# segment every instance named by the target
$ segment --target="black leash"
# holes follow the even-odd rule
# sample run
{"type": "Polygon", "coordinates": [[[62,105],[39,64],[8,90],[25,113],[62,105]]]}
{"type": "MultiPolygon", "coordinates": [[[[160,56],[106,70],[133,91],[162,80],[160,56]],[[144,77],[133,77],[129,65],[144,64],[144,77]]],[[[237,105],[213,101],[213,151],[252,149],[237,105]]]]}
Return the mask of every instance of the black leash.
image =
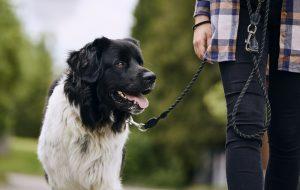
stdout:
{"type": "MultiPolygon", "coordinates": [[[[247,0],[248,11],[250,18],[250,24],[248,27],[248,37],[245,41],[246,45],[245,49],[252,54],[254,66],[251,73],[242,90],[234,106],[232,114],[232,118],[229,122],[229,127],[233,126],[235,133],[241,137],[247,139],[260,139],[262,135],[266,132],[270,123],[271,117],[271,109],[266,88],[263,77],[261,76],[259,68],[259,64],[263,64],[263,57],[265,48],[267,28],[268,23],[269,9],[270,0],[267,0],[266,5],[266,10],[264,18],[263,32],[261,48],[259,45],[255,37],[258,25],[260,21],[260,12],[262,4],[265,0],[258,0],[258,4],[255,12],[253,12],[251,5],[250,0],[247,0]],[[236,124],[236,118],[240,104],[252,81],[255,76],[257,76],[259,83],[264,94],[266,105],[266,116],[265,125],[263,129],[253,134],[246,134],[239,130],[236,124]]],[[[201,64],[191,80],[181,93],[176,99],[174,103],[157,117],[154,117],[148,120],[145,124],[139,123],[134,122],[132,118],[128,121],[129,124],[136,126],[139,130],[144,131],[155,126],[161,119],[165,119],[172,110],[176,108],[176,107],[191,90],[193,86],[199,77],[207,61],[201,61],[201,64]]]]}
{"type": "Polygon", "coordinates": [[[270,0],[267,0],[266,5],[266,9],[264,17],[263,29],[262,38],[262,43],[259,49],[257,41],[255,37],[257,26],[260,20],[260,14],[262,3],[266,0],[258,0],[257,10],[254,13],[251,6],[250,0],[247,0],[247,5],[250,18],[250,24],[248,27],[248,37],[245,42],[246,44],[246,50],[252,53],[252,56],[254,65],[253,69],[240,94],[234,106],[232,114],[232,119],[229,123],[229,126],[233,126],[235,133],[241,137],[247,139],[260,139],[263,134],[267,131],[270,124],[271,118],[271,108],[268,96],[263,77],[261,76],[259,68],[259,64],[263,64],[263,57],[265,49],[267,29],[268,23],[270,0]],[[266,114],[264,128],[255,133],[251,134],[246,134],[239,130],[236,124],[236,118],[238,110],[244,96],[247,91],[249,86],[255,75],[257,76],[259,84],[263,92],[265,98],[266,108],[266,114]]]}
{"type": "Polygon", "coordinates": [[[131,116],[128,122],[131,125],[133,125],[137,127],[140,131],[144,132],[148,130],[150,128],[154,127],[161,119],[165,119],[172,110],[176,108],[179,103],[182,102],[183,98],[191,91],[192,87],[195,83],[199,77],[204,67],[207,62],[205,61],[201,61],[201,65],[199,67],[191,80],[187,85],[182,91],[180,95],[176,98],[175,102],[167,109],[163,112],[157,117],[150,118],[145,124],[141,123],[135,123],[131,116]]]}
{"type": "Polygon", "coordinates": [[[145,123],[144,128],[147,129],[154,127],[159,121],[160,120],[166,118],[171,111],[176,108],[176,107],[190,91],[191,91],[192,87],[199,77],[200,74],[204,67],[206,63],[205,61],[202,61],[201,64],[191,80],[181,93],[180,96],[178,96],[173,104],[166,110],[160,114],[157,118],[155,117],[150,119],[145,123]]]}

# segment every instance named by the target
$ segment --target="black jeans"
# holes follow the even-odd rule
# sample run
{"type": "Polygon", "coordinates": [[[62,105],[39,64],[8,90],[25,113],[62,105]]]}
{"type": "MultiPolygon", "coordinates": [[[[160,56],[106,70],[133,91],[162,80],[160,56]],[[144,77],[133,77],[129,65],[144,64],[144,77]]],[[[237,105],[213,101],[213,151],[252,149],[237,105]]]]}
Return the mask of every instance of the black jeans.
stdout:
{"type": "MultiPolygon", "coordinates": [[[[300,74],[277,71],[277,67],[273,65],[270,72],[270,79],[269,94],[272,110],[272,118],[269,132],[270,156],[265,183],[265,190],[296,190],[297,188],[300,166],[300,74]]],[[[227,130],[226,153],[226,160],[227,178],[229,190],[263,190],[263,177],[261,163],[261,140],[246,140],[235,134],[232,127],[228,126],[227,130]]],[[[252,133],[263,127],[264,121],[264,98],[261,89],[256,79],[250,85],[249,89],[242,102],[238,113],[236,122],[239,129],[246,133],[252,133]]],[[[220,67],[228,111],[228,120],[230,120],[233,107],[236,100],[252,68],[252,64],[245,62],[236,63],[234,62],[220,63],[220,67]]]]}
{"type": "MultiPolygon", "coordinates": [[[[270,158],[265,183],[265,190],[296,190],[297,188],[300,166],[300,73],[291,73],[277,70],[279,50],[280,14],[281,0],[272,0],[270,21],[269,28],[269,45],[268,43],[271,64],[270,69],[270,77],[269,94],[272,110],[272,118],[269,132],[270,152],[270,158]]],[[[226,158],[227,162],[226,166],[228,187],[229,190],[262,190],[264,187],[264,183],[261,162],[261,140],[246,140],[235,134],[232,127],[227,126],[226,153],[226,158]]],[[[241,16],[240,22],[237,53],[237,61],[221,63],[220,68],[227,106],[228,120],[230,120],[233,106],[251,71],[253,66],[250,55],[244,51],[245,28],[249,22],[249,18],[247,21],[247,10],[244,3],[242,3],[240,12],[241,16]]],[[[238,113],[236,122],[239,129],[246,133],[252,133],[263,127],[264,123],[264,118],[265,104],[263,94],[256,78],[251,84],[242,102],[238,113]]],[[[262,64],[260,68],[262,75],[266,71],[262,64]]]]}
{"type": "MultiPolygon", "coordinates": [[[[270,155],[267,172],[266,175],[265,190],[296,190],[300,173],[300,73],[293,73],[277,70],[279,53],[280,49],[279,50],[280,20],[279,22],[280,15],[279,13],[275,13],[269,24],[269,41],[270,63],[274,63],[270,67],[270,75],[269,94],[272,110],[272,118],[269,133],[270,155]]],[[[278,9],[275,4],[270,8],[274,9],[278,9]]]]}

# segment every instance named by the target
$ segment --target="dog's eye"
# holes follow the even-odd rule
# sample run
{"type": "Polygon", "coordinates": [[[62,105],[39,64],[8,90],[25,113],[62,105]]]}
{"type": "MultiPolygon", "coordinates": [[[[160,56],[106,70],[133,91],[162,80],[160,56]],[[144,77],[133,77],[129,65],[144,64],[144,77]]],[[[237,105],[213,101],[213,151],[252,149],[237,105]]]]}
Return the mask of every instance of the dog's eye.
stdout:
{"type": "Polygon", "coordinates": [[[125,63],[123,62],[116,62],[115,65],[117,68],[122,69],[124,66],[125,68],[125,63]]]}

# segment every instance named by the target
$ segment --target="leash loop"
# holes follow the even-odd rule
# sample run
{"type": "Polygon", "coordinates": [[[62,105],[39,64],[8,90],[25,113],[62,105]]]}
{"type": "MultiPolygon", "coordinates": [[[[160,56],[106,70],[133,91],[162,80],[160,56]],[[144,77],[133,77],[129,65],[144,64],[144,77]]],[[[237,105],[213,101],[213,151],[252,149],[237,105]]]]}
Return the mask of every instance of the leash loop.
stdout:
{"type": "MultiPolygon", "coordinates": [[[[271,108],[265,84],[264,79],[261,75],[259,67],[259,64],[263,64],[263,57],[265,49],[268,20],[270,8],[270,0],[267,0],[266,7],[266,11],[264,17],[263,29],[262,36],[262,42],[261,46],[257,52],[257,55],[255,51],[251,51],[253,49],[249,45],[250,53],[252,53],[253,63],[254,65],[250,75],[245,84],[234,106],[232,114],[232,118],[229,123],[229,127],[233,126],[235,133],[241,137],[245,139],[261,139],[262,135],[267,131],[270,124],[271,118],[271,108]],[[253,134],[245,134],[237,127],[236,122],[236,118],[239,107],[255,75],[257,76],[259,84],[263,92],[265,98],[266,108],[266,113],[264,127],[260,130],[253,134]]],[[[254,22],[259,21],[260,17],[252,15],[259,14],[262,3],[266,0],[259,0],[257,8],[254,14],[251,7],[250,0],[247,0],[248,10],[250,18],[250,24],[248,27],[249,36],[251,34],[252,39],[256,39],[251,32],[251,28],[249,31],[249,26],[253,24],[254,22]]],[[[247,42],[245,50],[247,50],[247,42]]],[[[254,43],[256,42],[251,42],[254,43]]]]}

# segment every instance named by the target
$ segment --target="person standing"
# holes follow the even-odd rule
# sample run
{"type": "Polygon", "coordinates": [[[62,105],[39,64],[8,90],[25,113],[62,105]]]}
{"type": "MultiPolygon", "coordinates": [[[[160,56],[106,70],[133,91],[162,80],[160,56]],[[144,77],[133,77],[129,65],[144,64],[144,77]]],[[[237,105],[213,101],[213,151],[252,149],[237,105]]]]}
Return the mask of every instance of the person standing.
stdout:
{"type": "MultiPolygon", "coordinates": [[[[300,167],[300,0],[270,0],[270,8],[266,46],[263,56],[266,63],[269,56],[269,87],[268,92],[272,110],[271,124],[268,132],[270,149],[270,156],[266,176],[264,181],[261,163],[261,139],[245,139],[236,134],[229,121],[227,125],[226,146],[226,169],[228,190],[297,190],[300,167]]],[[[219,63],[221,75],[227,106],[227,120],[231,120],[233,107],[253,68],[252,55],[245,48],[245,40],[248,34],[247,28],[250,23],[247,0],[196,0],[194,16],[195,21],[193,45],[196,55],[201,59],[219,63]]],[[[236,119],[236,126],[242,131],[247,134],[255,133],[264,127],[265,115],[265,101],[263,92],[255,76],[239,108],[236,119]]],[[[260,14],[262,19],[258,25],[257,34],[258,42],[261,42],[263,34],[263,19],[266,12],[265,5],[267,0],[264,0],[260,14]]],[[[255,10],[259,0],[249,0],[252,8],[255,10]]],[[[266,69],[265,64],[260,64],[261,75],[263,76],[266,69]]]]}

